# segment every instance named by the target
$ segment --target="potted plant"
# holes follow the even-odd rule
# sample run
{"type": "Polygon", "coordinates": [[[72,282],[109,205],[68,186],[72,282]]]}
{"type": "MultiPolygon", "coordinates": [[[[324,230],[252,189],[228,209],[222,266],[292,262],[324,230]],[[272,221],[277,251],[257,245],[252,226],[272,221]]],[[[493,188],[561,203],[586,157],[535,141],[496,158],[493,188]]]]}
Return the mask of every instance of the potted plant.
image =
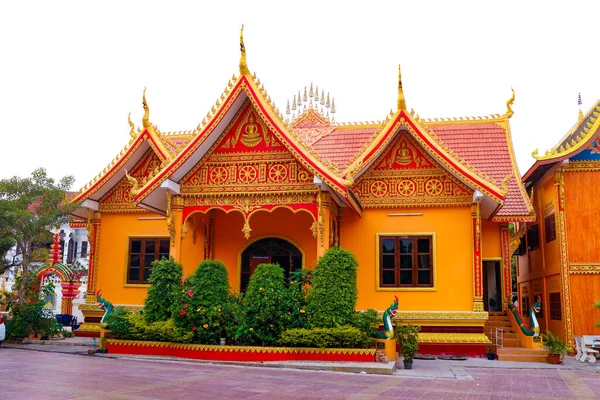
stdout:
{"type": "Polygon", "coordinates": [[[564,341],[558,337],[553,335],[550,331],[547,331],[546,334],[543,334],[542,337],[545,347],[547,347],[550,352],[548,356],[548,362],[551,364],[561,364],[561,356],[564,357],[564,356],[571,346],[570,346],[564,341]]]}
{"type": "Polygon", "coordinates": [[[420,329],[418,326],[413,326],[409,324],[407,325],[402,325],[396,326],[395,331],[395,336],[398,343],[401,347],[401,352],[405,369],[412,369],[412,365],[414,356],[417,352],[419,347],[418,344],[418,333],[420,329]]]}
{"type": "Polygon", "coordinates": [[[494,345],[493,345],[489,347],[488,348],[486,353],[488,361],[489,360],[495,360],[496,356],[496,350],[494,345]]]}

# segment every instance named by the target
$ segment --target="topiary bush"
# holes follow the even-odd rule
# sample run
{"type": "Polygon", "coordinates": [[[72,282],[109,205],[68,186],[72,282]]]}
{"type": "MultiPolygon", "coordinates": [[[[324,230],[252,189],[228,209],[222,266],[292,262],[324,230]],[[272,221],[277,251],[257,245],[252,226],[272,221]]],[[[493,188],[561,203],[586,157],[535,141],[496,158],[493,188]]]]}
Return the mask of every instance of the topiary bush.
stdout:
{"type": "Polygon", "coordinates": [[[318,261],[312,281],[312,288],[309,299],[310,320],[313,327],[322,327],[326,328],[352,324],[354,319],[354,311],[357,299],[356,277],[358,265],[354,256],[351,252],[337,247],[329,249],[318,261]]]}
{"type": "Polygon", "coordinates": [[[241,304],[241,317],[236,336],[237,343],[244,345],[273,345],[277,343],[281,332],[285,325],[289,307],[288,294],[283,269],[277,264],[260,264],[256,268],[250,279],[248,287],[241,304]]]}
{"type": "Polygon", "coordinates": [[[364,311],[355,312],[353,316],[353,326],[359,329],[370,337],[375,338],[377,335],[377,328],[380,324],[381,320],[376,309],[371,308],[364,311]]]}
{"type": "Polygon", "coordinates": [[[152,268],[149,280],[151,285],[148,291],[148,295],[145,301],[144,312],[144,318],[147,323],[151,323],[159,321],[167,321],[171,316],[171,309],[176,298],[181,290],[182,270],[182,266],[171,259],[164,259],[152,262],[152,268]]]}
{"type": "Polygon", "coordinates": [[[129,317],[132,313],[122,306],[117,306],[107,319],[107,324],[106,329],[113,331],[112,333],[115,338],[125,339],[128,334],[131,327],[131,322],[129,321],[129,317]]]}
{"type": "Polygon", "coordinates": [[[122,307],[118,307],[109,317],[107,325],[107,329],[113,330],[112,336],[117,339],[182,343],[191,343],[193,338],[193,332],[186,332],[176,327],[173,318],[166,321],[159,321],[151,323],[147,323],[143,315],[131,313],[122,307]]]}
{"type": "Polygon", "coordinates": [[[372,341],[371,337],[357,328],[350,326],[343,326],[334,328],[293,329],[287,330],[282,333],[279,342],[282,346],[297,347],[334,348],[367,348],[371,345],[372,341]]]}

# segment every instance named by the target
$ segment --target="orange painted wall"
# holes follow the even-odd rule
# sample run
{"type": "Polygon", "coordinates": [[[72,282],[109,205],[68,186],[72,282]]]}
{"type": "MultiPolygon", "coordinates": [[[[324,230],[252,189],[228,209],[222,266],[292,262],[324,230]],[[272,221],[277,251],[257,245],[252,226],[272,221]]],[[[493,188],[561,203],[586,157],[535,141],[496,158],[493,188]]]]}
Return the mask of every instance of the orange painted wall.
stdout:
{"type": "Polygon", "coordinates": [[[567,220],[567,229],[569,253],[569,258],[571,262],[600,262],[600,225],[597,223],[600,219],[600,209],[598,206],[598,200],[600,197],[600,187],[592,182],[597,182],[600,177],[599,172],[570,172],[565,174],[565,208],[567,220]]]}
{"type": "Polygon", "coordinates": [[[599,323],[600,317],[600,311],[594,308],[595,301],[600,300],[600,275],[570,275],[573,324],[573,331],[574,335],[600,335],[600,329],[594,326],[599,323]]]}
{"type": "Polygon", "coordinates": [[[309,213],[302,211],[295,214],[287,209],[279,208],[270,213],[262,211],[256,213],[250,218],[251,235],[249,239],[245,239],[242,230],[244,223],[243,216],[238,212],[232,212],[228,214],[219,210],[215,211],[214,234],[214,258],[219,259],[224,262],[228,270],[231,287],[239,292],[240,254],[247,246],[258,238],[267,237],[280,237],[288,240],[297,245],[304,254],[304,268],[312,268],[316,265],[317,249],[317,242],[310,229],[314,219],[309,213]]]}
{"type": "Polygon", "coordinates": [[[147,294],[147,287],[126,287],[126,273],[129,241],[129,237],[155,237],[159,236],[168,237],[167,223],[165,219],[155,220],[140,220],[140,218],[158,218],[162,216],[151,213],[142,213],[120,214],[104,213],[101,218],[100,240],[98,266],[97,289],[102,289],[103,296],[113,304],[143,304],[147,294]]]}
{"type": "Polygon", "coordinates": [[[188,223],[188,231],[185,238],[181,242],[181,248],[180,259],[183,269],[183,275],[188,276],[192,274],[204,258],[204,226],[205,222],[208,223],[209,219],[208,215],[202,213],[198,213],[190,216],[189,218],[193,218],[195,222],[195,225],[188,223]],[[196,243],[193,242],[193,225],[195,227],[196,235],[196,243]]]}
{"type": "Polygon", "coordinates": [[[482,255],[483,259],[493,259],[502,257],[501,243],[500,236],[500,224],[491,222],[488,220],[482,219],[481,228],[482,226],[482,255]]]}
{"type": "Polygon", "coordinates": [[[341,246],[357,255],[359,265],[358,276],[358,300],[357,309],[375,308],[381,310],[387,308],[393,299],[394,294],[398,295],[400,310],[472,310],[473,293],[472,266],[473,249],[471,217],[470,207],[402,209],[403,213],[421,212],[423,216],[399,217],[389,217],[389,213],[399,212],[397,209],[370,209],[364,212],[362,218],[347,209],[343,209],[341,229],[341,246]],[[377,262],[376,257],[377,233],[424,233],[436,231],[436,246],[434,253],[437,278],[437,291],[376,291],[377,262]]]}

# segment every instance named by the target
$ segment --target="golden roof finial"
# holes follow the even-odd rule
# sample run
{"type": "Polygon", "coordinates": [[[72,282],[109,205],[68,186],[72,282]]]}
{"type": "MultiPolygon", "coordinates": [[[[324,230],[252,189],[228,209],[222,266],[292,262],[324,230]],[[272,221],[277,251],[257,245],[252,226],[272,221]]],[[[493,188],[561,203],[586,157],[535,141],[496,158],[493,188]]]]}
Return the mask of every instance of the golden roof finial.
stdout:
{"type": "Polygon", "coordinates": [[[289,116],[290,112],[290,103],[288,98],[287,103],[286,110],[286,114],[288,114],[289,116]]]}
{"type": "Polygon", "coordinates": [[[582,104],[581,94],[579,91],[578,96],[578,102],[579,110],[578,123],[581,123],[585,118],[581,108],[582,104]]]}
{"type": "Polygon", "coordinates": [[[131,120],[130,118],[131,114],[131,111],[128,116],[128,122],[130,126],[130,131],[129,133],[132,138],[135,138],[136,136],[135,130],[135,126],[131,120]]]}
{"type": "Polygon", "coordinates": [[[401,71],[400,64],[398,67],[398,102],[397,106],[398,110],[406,110],[406,103],[404,95],[402,86],[401,71]]]}
{"type": "Polygon", "coordinates": [[[250,73],[247,66],[246,59],[246,52],[244,43],[243,38],[243,32],[244,26],[242,23],[242,27],[240,33],[240,49],[241,53],[239,65],[239,70],[241,75],[249,75],[250,73]]]}
{"type": "Polygon", "coordinates": [[[144,113],[142,121],[144,129],[145,128],[150,128],[152,125],[149,120],[149,108],[146,99],[145,95],[146,91],[146,88],[144,88],[142,101],[143,105],[144,113]]]}
{"type": "Polygon", "coordinates": [[[507,118],[511,118],[514,113],[511,106],[513,105],[515,98],[515,92],[513,88],[511,88],[512,94],[511,98],[507,101],[506,105],[507,107],[507,111],[505,114],[505,115],[507,118]]]}

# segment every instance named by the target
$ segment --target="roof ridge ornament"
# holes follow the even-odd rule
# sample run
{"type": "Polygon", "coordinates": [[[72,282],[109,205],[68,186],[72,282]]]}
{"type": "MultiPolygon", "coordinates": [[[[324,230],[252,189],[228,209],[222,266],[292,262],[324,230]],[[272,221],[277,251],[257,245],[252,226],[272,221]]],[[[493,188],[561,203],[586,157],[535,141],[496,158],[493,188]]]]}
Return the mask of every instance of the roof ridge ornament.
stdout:
{"type": "Polygon", "coordinates": [[[136,137],[135,126],[133,122],[132,122],[130,117],[131,115],[131,111],[128,116],[128,123],[130,126],[130,130],[129,135],[130,133],[131,138],[135,138],[136,137]]]}
{"type": "Polygon", "coordinates": [[[240,32],[240,53],[241,51],[239,66],[239,71],[241,75],[250,75],[250,73],[247,66],[246,59],[246,51],[243,39],[243,32],[244,26],[243,23],[240,32]]]}
{"type": "Polygon", "coordinates": [[[578,102],[579,110],[578,119],[578,123],[581,123],[585,118],[584,114],[583,114],[581,106],[582,106],[582,101],[581,94],[579,91],[578,96],[578,102]]]}
{"type": "Polygon", "coordinates": [[[147,129],[152,127],[152,125],[149,120],[149,108],[146,99],[145,95],[146,91],[146,87],[145,86],[143,93],[143,97],[142,101],[144,112],[143,118],[142,119],[143,127],[147,129]]]}
{"type": "Polygon", "coordinates": [[[515,96],[515,92],[513,88],[511,86],[512,95],[510,99],[508,100],[506,104],[507,108],[505,115],[507,118],[511,118],[514,113],[511,106],[514,104],[515,96]]]}
{"type": "Polygon", "coordinates": [[[397,106],[398,110],[406,110],[406,103],[403,91],[401,75],[401,68],[399,63],[398,68],[398,97],[397,106]]]}

